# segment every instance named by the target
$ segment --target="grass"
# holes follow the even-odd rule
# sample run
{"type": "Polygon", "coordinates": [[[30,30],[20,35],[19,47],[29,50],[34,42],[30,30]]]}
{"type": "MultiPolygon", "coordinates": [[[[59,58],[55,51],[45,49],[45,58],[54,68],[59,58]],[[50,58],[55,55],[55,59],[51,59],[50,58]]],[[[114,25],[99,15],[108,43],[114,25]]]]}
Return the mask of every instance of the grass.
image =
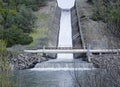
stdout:
{"type": "Polygon", "coordinates": [[[36,15],[37,18],[36,23],[35,25],[36,27],[33,29],[33,32],[30,34],[31,37],[33,37],[33,42],[31,44],[24,46],[28,48],[36,47],[41,44],[40,43],[47,44],[48,41],[44,40],[44,38],[48,38],[48,25],[47,25],[47,22],[48,22],[49,18],[50,17],[49,14],[46,14],[46,13],[42,13],[39,10],[38,12],[34,12],[35,15],[36,15]],[[42,39],[43,39],[43,40],[42,39]],[[44,40],[44,41],[43,40],[44,40]]]}
{"type": "MultiPolygon", "coordinates": [[[[38,45],[39,39],[45,38],[49,37],[47,36],[48,34],[48,28],[46,27],[44,27],[36,29],[29,35],[33,37],[33,42],[30,44],[26,46],[30,48],[35,46],[38,45]]],[[[46,42],[46,44],[47,44],[47,43],[46,42]]]]}
{"type": "Polygon", "coordinates": [[[37,16],[38,21],[44,22],[48,21],[49,17],[49,14],[42,13],[36,12],[35,11],[36,18],[37,16]]]}

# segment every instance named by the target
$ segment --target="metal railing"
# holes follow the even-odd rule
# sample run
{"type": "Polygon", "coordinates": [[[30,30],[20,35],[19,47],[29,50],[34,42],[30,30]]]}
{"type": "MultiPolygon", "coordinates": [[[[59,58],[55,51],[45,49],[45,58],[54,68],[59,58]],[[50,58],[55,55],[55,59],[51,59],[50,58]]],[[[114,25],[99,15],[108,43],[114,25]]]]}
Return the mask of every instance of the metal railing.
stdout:
{"type": "Polygon", "coordinates": [[[47,48],[43,47],[45,48],[34,50],[24,50],[24,52],[33,53],[88,53],[89,50],[89,53],[93,54],[94,53],[100,53],[98,54],[105,53],[116,53],[120,52],[120,49],[88,49],[90,50],[86,49],[82,49],[76,48],[66,47],[52,48],[47,48]]]}

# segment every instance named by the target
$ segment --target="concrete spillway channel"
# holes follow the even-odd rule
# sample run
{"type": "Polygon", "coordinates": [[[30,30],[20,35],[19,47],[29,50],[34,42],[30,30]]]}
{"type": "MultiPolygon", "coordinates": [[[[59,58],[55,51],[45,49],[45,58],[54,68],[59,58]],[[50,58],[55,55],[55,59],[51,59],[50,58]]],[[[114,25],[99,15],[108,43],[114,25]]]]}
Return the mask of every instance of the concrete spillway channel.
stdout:
{"type": "MultiPolygon", "coordinates": [[[[59,37],[58,42],[58,47],[73,47],[72,40],[72,34],[71,19],[71,13],[70,9],[66,10],[67,9],[62,9],[60,23],[59,37]]],[[[73,54],[72,53],[70,54],[57,54],[57,59],[73,59],[73,54]]]]}
{"type": "MultiPolygon", "coordinates": [[[[81,42],[79,41],[81,41],[79,35],[80,37],[80,33],[78,32],[77,25],[78,27],[77,15],[75,7],[75,0],[57,0],[58,4],[58,5],[61,9],[61,13],[60,26],[58,42],[58,47],[79,47],[80,49],[81,45],[80,47],[81,42]]],[[[58,54],[57,57],[59,59],[63,58],[68,59],[66,58],[70,59],[73,59],[73,54],[58,54]]]]}
{"type": "MultiPolygon", "coordinates": [[[[72,1],[66,0],[57,0],[58,4],[58,5],[61,9],[61,13],[60,26],[59,34],[58,43],[58,47],[73,47],[72,40],[72,33],[71,18],[71,9],[74,5],[75,0],[70,0],[72,1]]],[[[57,58],[58,60],[69,59],[73,59],[73,54],[72,53],[70,54],[57,54],[57,58]]]]}
{"type": "MultiPolygon", "coordinates": [[[[57,0],[57,3],[54,16],[52,20],[50,25],[53,25],[51,26],[50,27],[49,47],[75,47],[82,48],[82,44],[79,30],[78,24],[78,20],[76,8],[76,4],[75,0],[57,0]]],[[[75,58],[80,56],[81,55],[76,53],[74,54],[70,54],[69,53],[69,57],[70,59],[70,55],[71,55],[72,59],[73,57],[75,58]]],[[[55,55],[51,54],[49,54],[49,56],[54,57],[56,57],[55,55]]],[[[57,57],[58,57],[59,59],[62,55],[60,57],[60,53],[59,56],[59,57],[58,56],[58,54],[57,57]]],[[[65,54],[64,55],[65,57],[65,54]]]]}

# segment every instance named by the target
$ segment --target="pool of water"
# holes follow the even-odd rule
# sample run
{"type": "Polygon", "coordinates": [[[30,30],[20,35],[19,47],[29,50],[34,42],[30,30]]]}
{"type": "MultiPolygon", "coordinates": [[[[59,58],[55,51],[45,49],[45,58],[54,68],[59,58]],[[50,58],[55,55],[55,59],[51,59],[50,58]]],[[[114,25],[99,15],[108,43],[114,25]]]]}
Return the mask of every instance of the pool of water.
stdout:
{"type": "Polygon", "coordinates": [[[14,76],[17,77],[19,87],[79,87],[76,79],[78,79],[78,78],[80,79],[78,80],[83,79],[82,77],[83,77],[86,72],[90,72],[89,70],[83,71],[71,71],[67,70],[69,71],[63,71],[65,70],[61,71],[60,70],[58,71],[45,71],[29,70],[25,70],[21,71],[17,72],[18,73],[14,76]],[[80,78],[78,77],[81,77],[82,78],[80,78]]]}
{"type": "Polygon", "coordinates": [[[71,75],[72,74],[71,71],[35,71],[29,70],[26,70],[22,71],[18,71],[20,72],[16,74],[16,75],[18,79],[19,87],[74,87],[74,81],[71,75]]]}

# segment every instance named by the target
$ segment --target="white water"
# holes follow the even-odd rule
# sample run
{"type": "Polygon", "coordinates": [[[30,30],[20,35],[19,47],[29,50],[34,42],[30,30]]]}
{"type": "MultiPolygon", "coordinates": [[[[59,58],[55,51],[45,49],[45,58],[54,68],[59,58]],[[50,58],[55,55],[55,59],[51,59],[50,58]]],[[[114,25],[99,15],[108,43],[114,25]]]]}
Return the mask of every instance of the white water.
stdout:
{"type": "Polygon", "coordinates": [[[74,6],[75,0],[57,0],[58,4],[58,6],[62,9],[70,9],[74,6]]]}
{"type": "Polygon", "coordinates": [[[35,66],[36,67],[30,70],[35,71],[72,71],[77,70],[81,71],[88,70],[93,70],[96,68],[94,68],[92,63],[88,63],[80,60],[78,59],[74,59],[74,61],[67,61],[69,60],[65,61],[66,60],[62,61],[57,61],[56,59],[54,60],[47,61],[45,62],[39,63],[35,66]]]}
{"type": "Polygon", "coordinates": [[[95,70],[95,68],[34,68],[30,70],[35,71],[84,71],[87,70],[85,71],[91,70],[95,70]]]}
{"type": "MultiPolygon", "coordinates": [[[[74,5],[75,0],[57,0],[58,4],[58,5],[61,9],[61,13],[60,26],[59,36],[58,43],[58,47],[73,47],[72,40],[72,33],[71,18],[71,9],[74,5]]],[[[57,60],[66,60],[67,59],[72,60],[73,58],[73,54],[72,53],[70,54],[57,54],[57,60]]]]}

